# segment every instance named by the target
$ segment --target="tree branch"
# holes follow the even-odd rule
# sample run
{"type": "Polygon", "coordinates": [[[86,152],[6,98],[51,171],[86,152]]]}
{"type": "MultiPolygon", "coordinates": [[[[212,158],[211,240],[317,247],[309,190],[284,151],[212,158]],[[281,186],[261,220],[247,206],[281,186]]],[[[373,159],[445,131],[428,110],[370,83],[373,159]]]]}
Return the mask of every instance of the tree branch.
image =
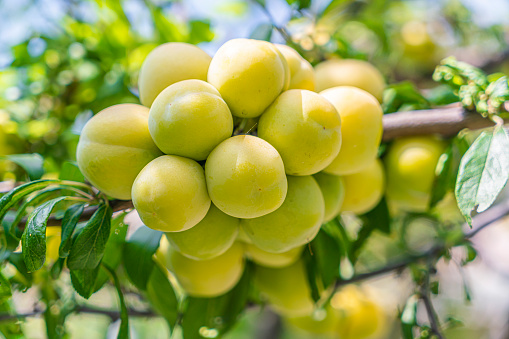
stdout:
{"type": "Polygon", "coordinates": [[[427,110],[419,110],[403,112],[398,112],[384,115],[383,120],[383,141],[389,141],[399,137],[421,135],[430,135],[435,134],[447,137],[454,136],[463,129],[467,128],[474,130],[493,126],[494,124],[491,120],[484,118],[478,113],[468,111],[458,104],[427,110]]]}
{"type": "MultiPolygon", "coordinates": [[[[509,214],[509,201],[506,201],[487,210],[487,211],[477,215],[473,219],[474,228],[470,232],[465,232],[463,237],[451,246],[446,244],[437,244],[429,250],[419,255],[411,256],[394,263],[391,263],[381,268],[369,272],[357,274],[350,278],[336,281],[335,286],[337,288],[352,283],[363,281],[382,275],[403,270],[409,265],[420,261],[424,259],[435,258],[449,248],[463,245],[466,243],[479,232],[496,221],[509,214]]],[[[464,224],[464,228],[469,228],[468,224],[464,224]]]]}
{"type": "MultiPolygon", "coordinates": [[[[79,306],[70,313],[98,314],[99,315],[105,315],[109,317],[113,321],[120,319],[120,312],[118,311],[87,307],[89,306],[79,306]]],[[[34,311],[29,313],[19,314],[0,314],[0,322],[16,319],[22,318],[33,317],[41,315],[45,312],[43,311],[34,311]]],[[[133,317],[157,317],[158,315],[151,311],[141,311],[133,309],[129,309],[128,314],[133,317]]]]}
{"type": "Polygon", "coordinates": [[[438,319],[431,300],[430,295],[430,286],[429,288],[430,280],[430,270],[434,269],[432,268],[430,263],[428,260],[428,268],[426,272],[424,283],[422,285],[420,295],[423,302],[425,306],[428,317],[430,323],[430,327],[433,334],[439,339],[443,339],[443,335],[441,333],[438,319]]]}

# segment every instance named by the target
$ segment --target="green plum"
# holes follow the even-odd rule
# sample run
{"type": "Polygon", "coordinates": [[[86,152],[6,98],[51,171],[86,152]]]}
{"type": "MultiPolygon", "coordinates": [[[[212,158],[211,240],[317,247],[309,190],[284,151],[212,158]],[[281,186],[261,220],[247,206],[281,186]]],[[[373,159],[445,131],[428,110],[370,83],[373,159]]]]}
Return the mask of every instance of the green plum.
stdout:
{"type": "Polygon", "coordinates": [[[287,180],[285,175],[283,162],[277,150],[265,141],[257,137],[249,135],[240,135],[228,139],[221,143],[210,153],[205,165],[205,170],[208,192],[213,202],[220,210],[229,215],[239,218],[252,218],[262,216],[279,208],[285,199],[287,191],[287,180]]]}
{"type": "Polygon", "coordinates": [[[315,67],[316,81],[316,90],[319,92],[337,86],[351,86],[359,88],[370,93],[381,103],[383,96],[383,92],[386,86],[385,79],[378,69],[368,62],[362,60],[350,59],[332,59],[320,63],[315,67]]]}
{"type": "Polygon", "coordinates": [[[385,163],[387,171],[387,196],[389,204],[395,205],[404,210],[418,212],[425,212],[428,208],[432,188],[435,178],[435,172],[439,159],[445,149],[445,143],[437,138],[430,136],[417,136],[396,139],[390,147],[385,158],[385,163]]]}
{"type": "Polygon", "coordinates": [[[241,226],[252,241],[254,245],[265,251],[275,253],[280,253],[285,252],[309,242],[315,237],[319,230],[323,220],[325,207],[324,203],[324,199],[318,185],[312,176],[288,176],[288,192],[285,200],[281,207],[269,214],[256,218],[241,220],[241,226]]]}
{"type": "Polygon", "coordinates": [[[186,257],[170,246],[165,254],[168,268],[174,275],[179,283],[188,294],[195,297],[215,297],[224,294],[233,288],[241,278],[244,268],[244,254],[242,245],[238,243],[234,243],[226,252],[212,259],[204,260],[194,260],[186,257]]]}
{"type": "Polygon", "coordinates": [[[149,120],[149,128],[151,136],[158,147],[166,154],[183,156],[196,160],[205,160],[212,150],[220,143],[231,136],[233,131],[233,120],[229,109],[217,90],[212,85],[200,80],[185,80],[167,87],[155,99],[150,109],[149,120]]]}
{"type": "Polygon", "coordinates": [[[171,42],[160,45],[150,52],[144,61],[140,70],[138,84],[141,103],[149,108],[157,96],[161,92],[167,87],[182,80],[197,79],[206,81],[209,65],[212,59],[209,55],[198,47],[192,44],[176,42],[171,42]]]}
{"type": "Polygon", "coordinates": [[[275,44],[279,51],[282,53],[288,64],[290,72],[290,80],[289,89],[303,89],[313,91],[315,90],[315,75],[314,70],[310,63],[306,60],[295,50],[287,45],[275,44]]]}
{"type": "Polygon", "coordinates": [[[271,306],[282,315],[295,317],[308,315],[312,313],[314,309],[314,303],[311,297],[311,292],[304,263],[301,259],[289,266],[281,268],[272,268],[260,266],[256,266],[254,277],[254,283],[264,298],[266,298],[271,306]]]}
{"type": "Polygon", "coordinates": [[[211,202],[207,192],[204,170],[198,163],[193,160],[178,156],[164,155],[150,162],[137,176],[132,188],[132,196],[133,204],[145,225],[153,229],[165,232],[178,232],[187,230],[199,223],[208,212],[211,202]]]}
{"type": "Polygon", "coordinates": [[[279,253],[273,253],[265,251],[252,244],[246,243],[245,246],[245,251],[246,257],[261,266],[270,267],[275,267],[275,268],[288,266],[292,264],[298,260],[305,246],[296,247],[285,252],[279,253]]]}
{"type": "Polygon", "coordinates": [[[252,118],[261,115],[265,109],[289,84],[289,68],[285,59],[276,47],[269,42],[249,39],[232,39],[221,46],[213,58],[208,71],[208,82],[217,88],[235,116],[243,118],[252,118]]]}
{"type": "Polygon", "coordinates": [[[337,156],[324,171],[331,174],[340,175],[352,174],[360,171],[367,167],[376,159],[383,132],[382,121],[383,112],[379,103],[372,95],[367,92],[357,88],[348,86],[342,86],[329,89],[319,93],[332,103],[337,110],[341,118],[341,124],[342,146],[337,156]]]}
{"type": "Polygon", "coordinates": [[[313,177],[319,185],[321,191],[324,198],[325,206],[324,223],[328,222],[337,216],[341,210],[345,194],[345,190],[344,183],[342,177],[330,174],[324,172],[320,172],[313,175],[313,177]]]}
{"type": "Polygon", "coordinates": [[[167,238],[173,247],[186,257],[197,260],[205,260],[214,258],[222,254],[231,247],[237,237],[240,221],[239,219],[230,216],[224,213],[212,204],[206,216],[200,222],[190,229],[182,232],[176,232],[166,233],[167,238]]]}
{"type": "Polygon", "coordinates": [[[357,173],[343,176],[345,190],[345,194],[342,207],[342,211],[351,212],[358,214],[362,214],[367,212],[374,208],[380,201],[383,195],[385,187],[385,176],[383,166],[380,160],[376,159],[372,164],[365,169],[357,173]]]}
{"type": "Polygon", "coordinates": [[[148,127],[148,116],[149,110],[144,106],[133,104],[118,104],[105,109],[98,113],[86,123],[81,133],[77,148],[77,160],[79,168],[88,181],[101,191],[114,198],[124,200],[130,200],[133,182],[141,170],[151,161],[162,154],[151,138],[148,127]]]}
{"type": "Polygon", "coordinates": [[[341,120],[339,114],[330,102],[318,94],[310,91],[294,89],[284,92],[270,105],[260,118],[258,125],[258,136],[267,141],[278,150],[284,162],[286,173],[290,175],[309,175],[319,172],[329,165],[337,156],[341,147],[341,120]]]}

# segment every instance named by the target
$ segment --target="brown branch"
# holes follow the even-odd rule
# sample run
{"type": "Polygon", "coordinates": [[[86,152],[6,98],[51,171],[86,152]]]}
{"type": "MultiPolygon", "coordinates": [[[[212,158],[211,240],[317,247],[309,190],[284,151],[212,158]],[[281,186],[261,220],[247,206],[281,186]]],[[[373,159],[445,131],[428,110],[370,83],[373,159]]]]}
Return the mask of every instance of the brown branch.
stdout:
{"type": "Polygon", "coordinates": [[[466,110],[458,104],[427,110],[421,110],[402,112],[398,112],[384,115],[383,120],[383,141],[388,141],[399,137],[421,135],[431,135],[435,134],[447,137],[453,136],[462,130],[466,128],[473,130],[493,126],[494,124],[491,120],[484,118],[479,113],[471,112],[466,110]]]}
{"type": "MultiPolygon", "coordinates": [[[[79,306],[70,313],[81,313],[92,314],[105,315],[109,317],[113,321],[120,319],[120,313],[119,311],[103,309],[87,307],[88,306],[79,306]]],[[[22,314],[0,314],[0,322],[16,319],[22,318],[33,317],[41,315],[45,312],[43,311],[35,311],[22,314]]],[[[129,309],[128,312],[129,316],[134,317],[157,317],[158,315],[151,311],[141,311],[133,309],[129,309]]]]}

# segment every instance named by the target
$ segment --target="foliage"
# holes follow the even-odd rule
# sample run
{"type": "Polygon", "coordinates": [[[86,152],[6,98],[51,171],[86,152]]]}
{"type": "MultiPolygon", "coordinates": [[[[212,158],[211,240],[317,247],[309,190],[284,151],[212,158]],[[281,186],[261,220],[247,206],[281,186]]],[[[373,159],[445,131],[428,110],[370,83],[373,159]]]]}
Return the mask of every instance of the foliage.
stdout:
{"type": "MultiPolygon", "coordinates": [[[[114,290],[118,300],[119,338],[128,338],[133,315],[162,316],[170,330],[189,338],[221,336],[233,330],[249,305],[263,303],[251,288],[253,266],[249,263],[239,283],[227,294],[214,298],[186,297],[155,255],[162,233],[143,226],[130,234],[124,220],[126,213],[117,211],[113,201],[88,185],[74,162],[76,144],[82,127],[93,114],[112,104],[138,102],[136,85],[137,73],[145,56],[158,44],[168,41],[200,43],[214,39],[210,21],[192,19],[181,22],[166,15],[175,4],[145,1],[154,32],[149,38],[136,31],[121,5],[115,1],[96,1],[93,5],[97,15],[96,21],[85,21],[70,12],[65,16],[56,35],[35,35],[11,48],[14,60],[8,68],[0,71],[0,88],[8,94],[0,98],[0,114],[7,113],[7,121],[0,120],[8,148],[1,156],[11,167],[1,171],[4,178],[26,182],[5,193],[0,200],[0,258],[0,317],[8,317],[0,323],[0,333],[7,338],[24,337],[11,303],[13,292],[36,287],[41,299],[48,338],[66,338],[65,321],[69,315],[92,306],[87,300],[100,290],[114,290]],[[59,259],[51,263],[47,256],[47,228],[61,226],[61,239],[58,250],[59,259]],[[62,286],[71,284],[74,289],[71,293],[62,286]]],[[[429,27],[432,23],[409,9],[409,5],[401,1],[356,1],[334,0],[315,13],[311,1],[288,0],[292,15],[287,25],[282,28],[269,20],[259,25],[251,34],[252,39],[273,40],[286,32],[293,38],[288,42],[314,64],[333,56],[370,59],[392,80],[412,78],[417,81],[393,82],[384,93],[383,109],[385,114],[433,107],[459,101],[464,107],[496,121],[496,127],[482,132],[474,141],[461,134],[451,139],[438,167],[428,210],[422,213],[393,213],[385,198],[373,209],[360,216],[345,214],[323,225],[318,235],[303,252],[313,299],[320,307],[328,303],[335,288],[370,276],[384,269],[409,267],[415,286],[400,314],[401,330],[405,338],[413,338],[417,329],[423,338],[436,331],[417,317],[417,305],[439,286],[434,282],[434,267],[440,258],[448,259],[451,247],[464,246],[468,254],[465,265],[477,257],[461,227],[462,219],[444,220],[441,206],[454,191],[461,214],[472,224],[471,212],[483,212],[492,205],[509,178],[509,140],[500,120],[505,114],[504,102],[509,99],[508,77],[500,73],[488,75],[480,69],[451,58],[443,59],[432,78],[444,84],[428,91],[419,90],[417,84],[426,83],[434,66],[445,54],[438,42],[442,36],[429,37],[424,47],[432,53],[425,58],[431,65],[422,62],[415,47],[410,48],[401,31],[406,24],[405,17],[429,27]],[[431,227],[432,241],[427,251],[413,245],[418,242],[427,226],[431,227]]],[[[493,27],[488,31],[464,22],[469,13],[454,0],[446,5],[444,23],[458,34],[459,46],[470,43],[474,32],[491,39],[499,38],[501,28],[493,27]]],[[[271,9],[264,0],[251,5],[271,9]]],[[[383,158],[388,143],[381,146],[380,154],[383,158]]],[[[471,297],[464,282],[465,300],[471,297]]],[[[442,328],[458,324],[449,320],[442,328]]]]}

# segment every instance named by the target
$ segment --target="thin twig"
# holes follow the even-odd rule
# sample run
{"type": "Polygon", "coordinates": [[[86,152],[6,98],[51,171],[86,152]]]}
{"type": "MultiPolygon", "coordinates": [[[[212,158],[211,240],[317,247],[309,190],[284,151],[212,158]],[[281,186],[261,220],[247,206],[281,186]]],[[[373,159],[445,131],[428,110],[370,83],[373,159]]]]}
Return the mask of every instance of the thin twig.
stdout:
{"type": "Polygon", "coordinates": [[[443,335],[441,334],[439,322],[431,300],[430,295],[430,271],[433,269],[430,261],[428,259],[428,268],[425,275],[424,283],[422,284],[420,296],[425,306],[429,321],[432,333],[439,339],[444,339],[443,335]]]}
{"type": "MultiPolygon", "coordinates": [[[[437,244],[429,250],[419,255],[411,256],[394,263],[391,263],[381,268],[368,272],[354,275],[353,277],[343,280],[339,280],[335,283],[336,288],[348,284],[363,281],[382,275],[393,272],[401,271],[411,264],[416,263],[427,258],[434,258],[441,254],[450,247],[460,246],[466,243],[479,232],[496,221],[504,217],[509,214],[509,201],[506,201],[487,210],[487,211],[475,216],[473,219],[474,228],[470,231],[465,233],[463,237],[455,244],[451,245],[441,244],[437,244]]],[[[463,228],[469,228],[468,224],[464,224],[463,228]]]]}
{"type": "MultiPolygon", "coordinates": [[[[78,306],[72,313],[77,313],[105,315],[109,317],[113,321],[120,319],[120,313],[119,311],[103,309],[96,308],[92,308],[87,306],[78,306]]],[[[30,312],[21,314],[0,314],[0,322],[16,319],[31,317],[35,317],[43,314],[45,311],[34,311],[30,312]]],[[[157,317],[158,315],[151,311],[142,311],[133,309],[129,309],[128,314],[133,317],[157,317]]]]}

